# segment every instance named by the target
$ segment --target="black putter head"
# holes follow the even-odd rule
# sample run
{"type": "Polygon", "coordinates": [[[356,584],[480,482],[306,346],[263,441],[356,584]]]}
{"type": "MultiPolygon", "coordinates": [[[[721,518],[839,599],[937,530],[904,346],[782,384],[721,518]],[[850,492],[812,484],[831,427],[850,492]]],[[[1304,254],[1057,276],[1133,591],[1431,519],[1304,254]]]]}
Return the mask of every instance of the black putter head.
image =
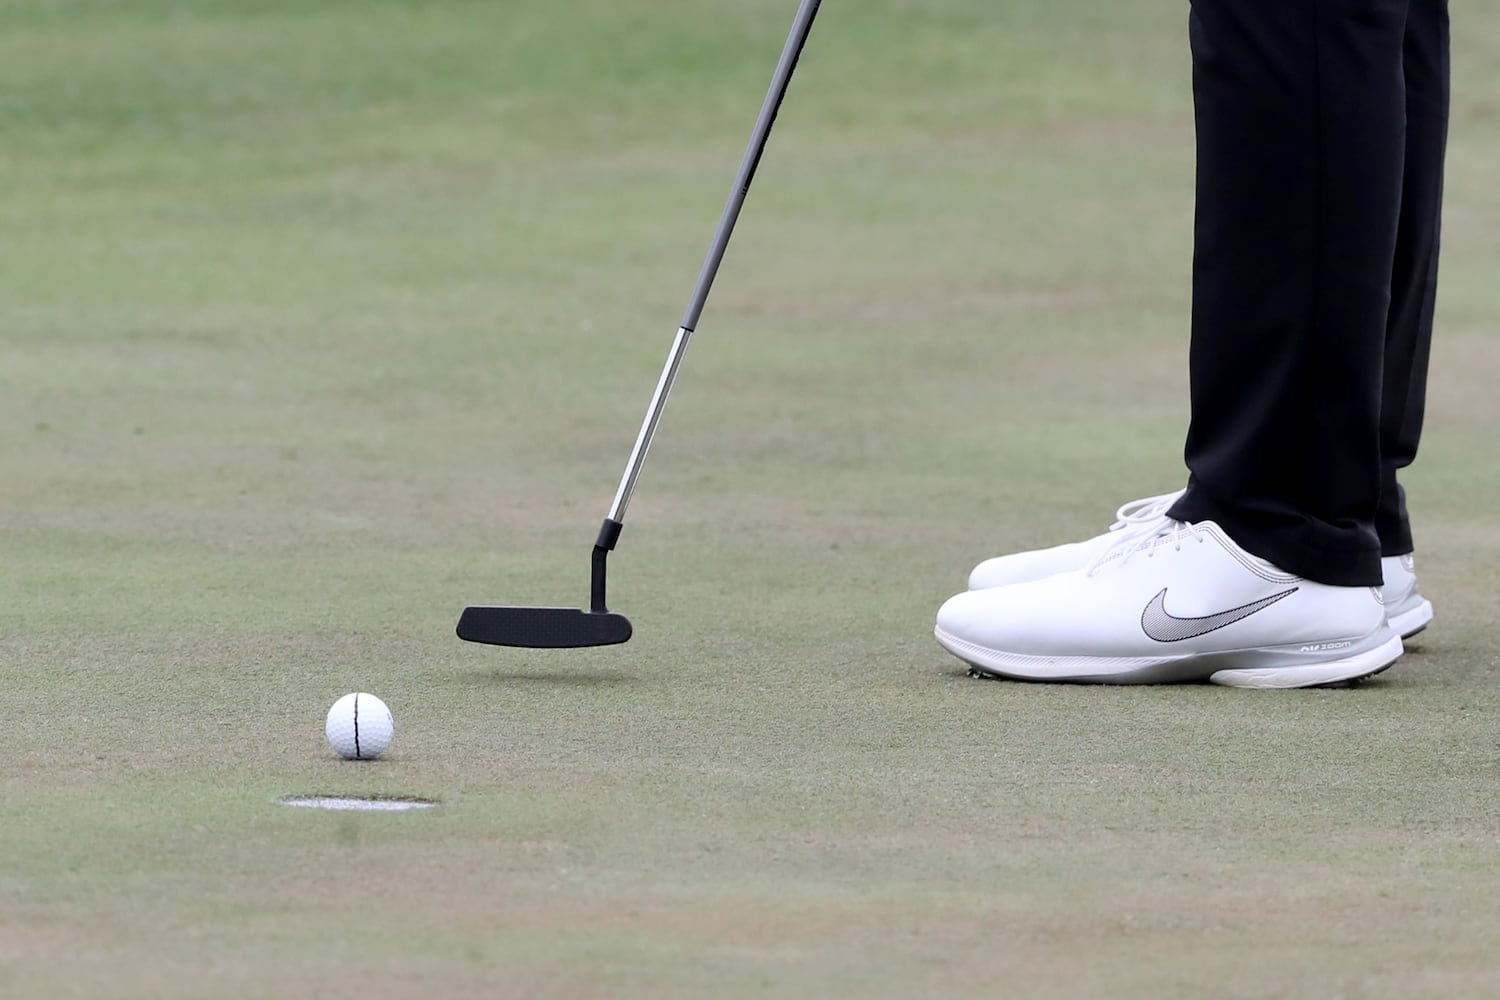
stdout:
{"type": "Polygon", "coordinates": [[[591,582],[591,610],[576,608],[513,606],[469,606],[462,613],[456,629],[458,637],[466,641],[503,646],[537,648],[580,648],[624,643],[632,637],[632,625],[624,616],[607,611],[605,591],[607,553],[617,542],[622,527],[619,521],[608,517],[603,524],[593,552],[591,582]]]}
{"type": "Polygon", "coordinates": [[[632,635],[632,625],[624,616],[606,611],[593,612],[578,608],[491,606],[470,606],[464,610],[457,626],[457,635],[465,641],[504,646],[538,648],[573,648],[625,643],[632,635]]]}

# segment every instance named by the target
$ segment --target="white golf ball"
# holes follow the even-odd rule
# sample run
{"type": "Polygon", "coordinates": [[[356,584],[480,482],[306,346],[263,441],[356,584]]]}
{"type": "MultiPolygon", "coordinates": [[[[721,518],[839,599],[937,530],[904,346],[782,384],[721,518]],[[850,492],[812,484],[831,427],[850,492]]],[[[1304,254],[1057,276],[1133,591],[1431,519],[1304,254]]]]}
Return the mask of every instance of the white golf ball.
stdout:
{"type": "Polygon", "coordinates": [[[393,735],[393,717],[387,705],[379,697],[363,692],[347,694],[336,701],[328,712],[325,728],[326,737],[331,747],[343,758],[353,760],[365,760],[377,758],[389,748],[393,735]]]}

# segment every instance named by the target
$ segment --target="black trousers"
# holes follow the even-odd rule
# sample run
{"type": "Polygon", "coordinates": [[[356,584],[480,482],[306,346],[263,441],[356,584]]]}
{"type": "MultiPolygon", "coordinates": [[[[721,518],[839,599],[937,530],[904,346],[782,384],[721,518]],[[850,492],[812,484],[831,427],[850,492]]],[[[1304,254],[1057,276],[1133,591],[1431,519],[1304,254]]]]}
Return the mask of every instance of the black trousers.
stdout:
{"type": "Polygon", "coordinates": [[[1411,552],[1412,536],[1397,472],[1413,461],[1421,432],[1436,283],[1449,88],[1447,0],[1193,0],[1190,19],[1197,146],[1197,177],[1190,375],[1192,416],[1185,449],[1189,490],[1170,512],[1177,520],[1215,520],[1245,549],[1305,578],[1336,585],[1380,585],[1380,556],[1411,552]]]}

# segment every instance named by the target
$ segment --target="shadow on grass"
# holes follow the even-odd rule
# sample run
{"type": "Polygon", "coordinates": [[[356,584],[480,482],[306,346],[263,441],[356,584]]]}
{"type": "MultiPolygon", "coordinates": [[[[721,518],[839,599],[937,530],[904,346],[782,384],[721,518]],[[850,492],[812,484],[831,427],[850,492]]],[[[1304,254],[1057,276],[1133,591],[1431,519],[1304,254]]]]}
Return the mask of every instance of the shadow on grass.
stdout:
{"type": "Polygon", "coordinates": [[[581,669],[577,671],[531,671],[498,669],[466,673],[455,678],[463,682],[482,686],[495,685],[527,685],[553,687],[606,687],[633,684],[638,680],[635,676],[618,672],[581,669]]]}
{"type": "MultiPolygon", "coordinates": [[[[943,678],[951,682],[976,682],[980,685],[1001,688],[1024,688],[1106,692],[1115,691],[1149,691],[1155,689],[1189,689],[1210,690],[1219,688],[1206,679],[1198,680],[1113,684],[1076,681],[1036,680],[975,673],[960,669],[942,671],[943,678]]],[[[1385,670],[1376,674],[1350,681],[1300,688],[1286,688],[1278,690],[1325,691],[1337,691],[1376,690],[1395,687],[1385,670]]]]}

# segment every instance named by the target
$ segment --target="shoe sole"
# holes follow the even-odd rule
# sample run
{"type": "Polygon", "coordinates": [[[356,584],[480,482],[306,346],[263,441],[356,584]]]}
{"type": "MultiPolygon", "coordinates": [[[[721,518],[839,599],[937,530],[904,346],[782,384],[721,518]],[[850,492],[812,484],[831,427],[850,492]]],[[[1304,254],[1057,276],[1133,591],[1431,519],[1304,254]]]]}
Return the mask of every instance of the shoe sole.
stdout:
{"type": "Polygon", "coordinates": [[[1014,680],[1131,685],[1208,682],[1225,686],[1259,689],[1284,689],[1344,685],[1358,681],[1387,669],[1404,651],[1401,635],[1385,630],[1360,643],[1362,648],[1333,659],[1315,659],[1316,653],[1305,653],[1306,646],[1247,650],[1168,657],[1049,657],[1007,653],[975,645],[937,628],[934,634],[940,644],[970,665],[973,674],[1014,680]]]}
{"type": "Polygon", "coordinates": [[[1417,605],[1405,611],[1390,617],[1389,622],[1391,628],[1404,638],[1408,638],[1424,630],[1434,617],[1433,607],[1428,600],[1422,599],[1417,605]]]}

